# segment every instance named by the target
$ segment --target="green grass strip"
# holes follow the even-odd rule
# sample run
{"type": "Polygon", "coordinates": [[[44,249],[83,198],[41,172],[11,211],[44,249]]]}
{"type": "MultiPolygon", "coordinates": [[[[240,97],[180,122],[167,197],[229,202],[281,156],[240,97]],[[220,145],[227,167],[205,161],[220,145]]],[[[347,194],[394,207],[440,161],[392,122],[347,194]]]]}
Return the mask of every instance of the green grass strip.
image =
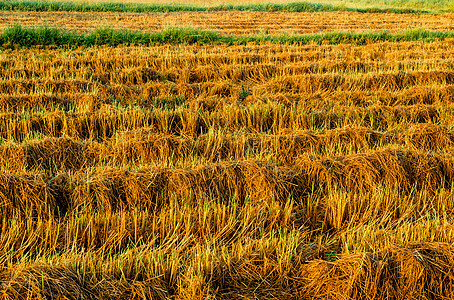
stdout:
{"type": "Polygon", "coordinates": [[[153,4],[115,3],[84,3],[62,2],[46,2],[34,0],[8,0],[0,2],[0,10],[7,11],[68,11],[91,12],[169,12],[192,11],[275,11],[298,12],[318,12],[341,11],[363,12],[386,13],[429,13],[428,11],[406,8],[347,8],[340,6],[335,6],[328,4],[324,4],[305,2],[298,2],[279,4],[268,3],[260,4],[238,5],[223,5],[202,7],[187,5],[153,4]]]}
{"type": "Polygon", "coordinates": [[[124,30],[100,29],[87,33],[80,33],[45,27],[35,28],[26,28],[19,25],[15,25],[4,30],[0,35],[0,47],[7,48],[42,46],[67,46],[72,47],[106,45],[112,46],[125,45],[187,44],[227,44],[231,45],[238,44],[272,42],[270,43],[293,44],[326,43],[330,44],[351,43],[360,45],[372,42],[388,41],[392,42],[411,41],[422,41],[427,42],[449,38],[454,38],[454,31],[442,32],[429,31],[420,29],[407,31],[395,34],[384,32],[358,33],[334,32],[318,34],[300,35],[262,35],[240,36],[223,36],[218,33],[190,28],[169,28],[159,32],[141,32],[124,30]]]}

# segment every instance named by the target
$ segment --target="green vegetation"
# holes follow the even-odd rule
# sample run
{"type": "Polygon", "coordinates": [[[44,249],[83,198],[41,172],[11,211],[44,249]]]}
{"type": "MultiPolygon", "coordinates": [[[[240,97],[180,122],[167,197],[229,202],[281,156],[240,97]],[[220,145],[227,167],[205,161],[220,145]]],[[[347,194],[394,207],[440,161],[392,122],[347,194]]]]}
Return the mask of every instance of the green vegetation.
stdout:
{"type": "Polygon", "coordinates": [[[103,45],[116,46],[125,44],[136,45],[175,44],[243,44],[254,42],[259,43],[267,42],[285,44],[305,44],[314,43],[319,44],[326,43],[330,44],[351,43],[360,45],[372,42],[388,41],[392,42],[413,41],[422,41],[427,42],[454,37],[454,31],[441,32],[429,31],[420,29],[407,31],[396,34],[392,34],[385,32],[367,32],[361,33],[333,32],[320,34],[302,35],[263,35],[239,36],[223,36],[215,32],[189,28],[169,28],[162,31],[153,33],[111,29],[107,28],[96,30],[87,34],[65,31],[54,28],[43,27],[37,28],[28,28],[16,25],[4,30],[0,35],[0,43],[5,48],[17,47],[44,46],[98,46],[103,45]]]}
{"type": "Polygon", "coordinates": [[[326,1],[335,5],[341,5],[353,7],[359,6],[364,8],[371,7],[392,7],[402,9],[406,8],[419,9],[441,11],[447,11],[454,12],[454,2],[449,0],[351,0],[333,1],[326,1]]]}
{"type": "Polygon", "coordinates": [[[187,5],[153,4],[114,3],[83,3],[61,2],[46,2],[30,0],[7,0],[0,3],[0,10],[35,11],[69,11],[92,12],[168,12],[191,11],[223,11],[227,10],[254,11],[275,11],[298,12],[315,12],[338,11],[368,12],[385,13],[427,13],[427,11],[417,9],[405,8],[347,8],[343,6],[336,6],[329,4],[325,4],[306,2],[297,2],[281,4],[270,3],[266,3],[239,5],[222,5],[206,7],[187,5]]]}

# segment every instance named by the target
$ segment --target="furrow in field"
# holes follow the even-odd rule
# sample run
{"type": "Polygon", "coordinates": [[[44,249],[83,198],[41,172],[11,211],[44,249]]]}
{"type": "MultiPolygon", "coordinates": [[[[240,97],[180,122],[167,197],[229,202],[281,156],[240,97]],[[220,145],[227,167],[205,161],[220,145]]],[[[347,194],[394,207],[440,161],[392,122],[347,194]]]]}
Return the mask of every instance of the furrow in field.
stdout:
{"type": "Polygon", "coordinates": [[[94,84],[92,85],[99,87],[87,92],[57,92],[49,90],[49,93],[28,93],[0,94],[0,110],[4,113],[17,113],[26,111],[30,114],[47,111],[51,112],[57,110],[76,113],[96,112],[98,110],[109,107],[113,108],[125,108],[169,110],[188,108],[199,111],[210,112],[231,110],[235,107],[252,107],[257,103],[270,105],[279,104],[293,109],[318,110],[325,110],[335,107],[341,108],[348,107],[354,109],[378,106],[401,107],[416,105],[433,105],[438,106],[444,104],[449,106],[454,100],[454,85],[446,84],[412,86],[394,91],[375,90],[365,91],[320,91],[301,93],[289,91],[278,93],[269,93],[262,87],[252,86],[246,87],[225,82],[216,83],[194,84],[167,84],[158,82],[150,83],[135,88],[124,85],[116,85],[109,87],[104,87],[94,84]]]}
{"type": "Polygon", "coordinates": [[[56,62],[40,63],[24,65],[16,62],[0,61],[5,67],[0,70],[1,78],[12,80],[60,80],[100,81],[105,84],[126,84],[137,85],[152,81],[188,82],[192,83],[208,81],[229,80],[236,82],[248,80],[258,82],[280,76],[289,76],[310,74],[319,75],[326,73],[337,73],[343,75],[363,75],[381,73],[392,73],[403,72],[407,73],[420,72],[431,72],[442,71],[449,72],[453,67],[452,58],[448,57],[440,58],[431,58],[426,61],[416,60],[385,60],[379,59],[368,62],[336,58],[311,61],[307,57],[301,56],[298,61],[288,62],[254,62],[211,64],[207,64],[192,62],[195,66],[183,66],[184,62],[161,62],[150,59],[136,62],[130,65],[124,64],[120,61],[108,62],[97,61],[98,66],[94,67],[88,62],[81,63],[70,61],[63,63],[58,70],[53,70],[56,62]],[[151,67],[143,67],[144,63],[151,67]],[[134,66],[139,64],[143,66],[134,66]]]}
{"type": "Polygon", "coordinates": [[[331,74],[335,73],[344,76],[356,76],[372,74],[392,73],[443,72],[450,72],[454,65],[451,59],[446,59],[427,62],[419,62],[411,60],[387,62],[379,61],[367,63],[362,62],[331,60],[325,60],[314,62],[306,62],[302,57],[302,61],[288,64],[276,64],[272,63],[262,64],[226,64],[218,66],[212,65],[199,66],[191,68],[186,67],[182,68],[176,67],[155,69],[147,67],[120,67],[114,70],[106,71],[108,68],[95,72],[88,66],[74,68],[63,69],[49,73],[48,66],[40,66],[43,70],[38,70],[33,67],[13,67],[0,70],[0,77],[10,79],[3,82],[14,81],[32,81],[37,79],[50,81],[69,80],[92,81],[110,85],[118,84],[133,85],[140,85],[151,81],[183,83],[199,83],[226,80],[235,83],[247,81],[256,83],[266,81],[277,77],[307,75],[322,75],[326,73],[331,74]]]}
{"type": "Polygon", "coordinates": [[[162,75],[177,76],[180,70],[190,70],[196,74],[213,73],[213,69],[225,70],[242,68],[249,69],[271,68],[311,73],[330,72],[340,72],[407,71],[451,70],[454,54],[453,43],[446,41],[429,43],[411,42],[389,43],[377,43],[364,46],[358,46],[346,44],[336,45],[280,45],[272,44],[237,46],[156,46],[147,48],[139,47],[100,47],[96,49],[75,49],[64,55],[69,50],[19,50],[12,53],[4,52],[0,57],[2,79],[70,79],[89,80],[92,75],[98,76],[107,75],[115,81],[130,76],[138,75],[148,70],[162,75]]]}
{"type": "Polygon", "coordinates": [[[154,132],[159,133],[195,137],[213,130],[228,133],[233,133],[239,130],[248,133],[263,133],[280,134],[284,132],[298,130],[312,130],[333,129],[350,125],[368,127],[373,130],[387,130],[402,123],[411,124],[434,122],[448,125],[452,119],[452,107],[444,104],[438,105],[378,106],[353,108],[349,106],[318,110],[308,109],[289,110],[286,106],[280,104],[272,103],[265,105],[256,103],[248,107],[239,105],[211,112],[188,109],[166,110],[122,109],[107,107],[94,112],[75,113],[59,111],[29,114],[13,113],[0,114],[0,135],[3,139],[15,141],[23,141],[30,138],[57,137],[69,137],[79,140],[88,139],[102,141],[109,139],[117,132],[150,127],[154,132]]]}
{"type": "Polygon", "coordinates": [[[201,135],[196,138],[161,134],[151,128],[147,128],[117,133],[109,140],[103,143],[85,140],[79,141],[68,138],[49,138],[36,141],[26,141],[21,144],[8,144],[0,146],[0,168],[5,172],[11,172],[31,170],[52,174],[64,171],[77,171],[100,166],[137,168],[137,166],[163,166],[192,168],[200,165],[225,161],[262,160],[282,165],[294,165],[303,155],[324,156],[335,156],[359,153],[369,150],[375,150],[388,146],[445,153],[454,150],[454,133],[446,128],[432,124],[417,124],[406,130],[384,132],[374,131],[364,127],[348,127],[320,132],[301,132],[277,135],[267,134],[224,134],[216,132],[201,135]]]}
{"type": "MultiPolygon", "coordinates": [[[[36,173],[17,174],[5,173],[0,176],[0,195],[2,210],[10,214],[17,212],[24,214],[36,213],[52,215],[82,209],[93,211],[106,212],[132,209],[159,209],[173,200],[183,203],[195,203],[212,198],[227,203],[265,202],[276,201],[283,203],[291,198],[303,201],[315,193],[322,197],[334,191],[344,191],[352,196],[382,188],[394,190],[402,195],[410,196],[416,191],[425,191],[428,197],[441,193],[450,193],[454,176],[454,159],[452,154],[442,154],[417,150],[403,150],[387,148],[331,158],[321,156],[303,155],[299,157],[290,165],[279,167],[275,165],[256,161],[234,161],[203,165],[189,170],[170,168],[144,168],[140,170],[130,171],[126,169],[105,167],[90,169],[80,172],[65,172],[52,176],[36,173]]],[[[349,218],[353,218],[367,206],[363,203],[374,198],[364,198],[359,206],[350,206],[349,218]]],[[[335,227],[342,227],[344,218],[336,214],[335,218],[331,215],[330,224],[335,227]]],[[[328,197],[325,201],[335,201],[331,205],[345,205],[345,209],[351,205],[328,197]]],[[[445,206],[437,205],[439,209],[447,211],[445,206]]],[[[400,212],[393,206],[394,213],[400,212]]],[[[402,201],[397,198],[393,201],[402,201]]]]}
{"type": "Polygon", "coordinates": [[[185,75],[175,81],[154,81],[148,77],[131,77],[122,84],[109,84],[108,79],[100,77],[95,80],[7,80],[0,83],[0,104],[4,112],[18,110],[31,105],[38,104],[35,108],[51,108],[56,104],[66,110],[77,108],[76,104],[80,104],[81,108],[86,107],[92,108],[104,103],[148,108],[152,107],[174,109],[179,106],[197,108],[200,104],[217,107],[225,107],[226,99],[229,104],[247,101],[251,103],[270,100],[281,102],[287,106],[298,102],[315,104],[315,100],[331,105],[337,102],[342,105],[356,102],[358,106],[377,104],[389,105],[419,103],[433,104],[439,101],[452,103],[452,87],[454,83],[454,71],[425,71],[359,74],[316,74],[273,76],[238,70],[217,80],[213,81],[206,77],[196,78],[194,74],[185,75]]]}
{"type": "Polygon", "coordinates": [[[98,253],[67,253],[50,262],[36,262],[25,268],[12,268],[5,271],[3,276],[7,279],[3,293],[15,299],[26,293],[34,297],[48,295],[66,297],[69,293],[78,298],[93,298],[101,294],[106,299],[128,298],[139,290],[146,298],[165,299],[173,297],[188,298],[188,291],[182,286],[191,284],[198,296],[217,297],[224,299],[245,298],[268,299],[278,297],[282,299],[324,299],[349,298],[353,293],[358,299],[367,298],[373,299],[398,298],[403,294],[418,298],[434,293],[450,297],[454,295],[452,278],[453,272],[451,266],[454,260],[453,249],[449,243],[420,242],[405,246],[391,246],[379,251],[353,254],[339,254],[334,251],[328,251],[315,243],[308,243],[304,234],[290,234],[279,237],[270,237],[259,239],[245,239],[244,243],[229,248],[205,243],[200,248],[187,246],[194,240],[189,237],[178,242],[175,237],[172,243],[161,249],[154,249],[150,246],[128,251],[122,255],[109,253],[109,256],[98,253]],[[125,264],[137,266],[126,271],[120,267],[125,264]],[[188,276],[197,277],[198,285],[193,284],[188,276]],[[79,265],[87,266],[87,270],[80,271],[79,265]],[[325,254],[325,259],[319,259],[321,253],[325,254]],[[86,275],[82,283],[79,278],[86,275]],[[178,255],[184,251],[185,255],[178,255]]]}

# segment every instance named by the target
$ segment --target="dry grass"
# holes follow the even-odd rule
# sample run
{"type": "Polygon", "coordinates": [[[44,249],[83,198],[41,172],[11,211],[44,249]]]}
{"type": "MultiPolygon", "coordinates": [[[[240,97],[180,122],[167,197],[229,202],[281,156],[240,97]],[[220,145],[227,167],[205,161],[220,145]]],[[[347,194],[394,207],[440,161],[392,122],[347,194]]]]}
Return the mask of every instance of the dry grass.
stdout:
{"type": "Polygon", "coordinates": [[[453,271],[454,159],[454,109],[453,41],[438,41],[431,43],[410,42],[357,45],[315,45],[173,46],[66,49],[28,49],[6,50],[0,54],[0,293],[0,299],[424,299],[451,299],[454,295],[453,271]]]}
{"type": "Polygon", "coordinates": [[[14,11],[10,12],[0,12],[0,30],[18,24],[28,27],[44,26],[44,25],[82,32],[92,31],[100,27],[107,27],[115,29],[150,31],[160,31],[169,27],[195,27],[200,29],[217,31],[224,35],[240,35],[245,36],[253,34],[310,34],[324,32],[346,32],[385,31],[393,33],[422,28],[434,31],[449,31],[454,29],[454,14],[431,15],[427,14],[420,15],[412,14],[408,15],[372,13],[341,12],[304,13],[235,11],[209,12],[186,12],[152,13],[84,12],[25,12],[14,11]]]}

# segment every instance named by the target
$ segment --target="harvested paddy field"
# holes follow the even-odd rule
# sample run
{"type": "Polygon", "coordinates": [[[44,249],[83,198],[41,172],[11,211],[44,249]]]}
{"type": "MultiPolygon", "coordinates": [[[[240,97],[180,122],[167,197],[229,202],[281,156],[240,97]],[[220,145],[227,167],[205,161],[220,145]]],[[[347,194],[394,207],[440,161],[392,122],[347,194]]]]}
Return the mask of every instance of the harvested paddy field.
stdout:
{"type": "MultiPolygon", "coordinates": [[[[56,45],[32,47],[4,46],[0,55],[0,299],[454,299],[454,39],[421,40],[417,37],[410,41],[306,43],[261,42],[237,43],[175,43],[171,44],[69,47],[56,45]]],[[[160,31],[168,19],[175,27],[197,20],[203,29],[218,30],[224,35],[248,35],[268,24],[268,33],[281,33],[287,30],[301,34],[338,30],[353,32],[371,28],[395,32],[416,27],[443,32],[451,31],[453,15],[375,14],[344,12],[315,13],[223,12],[135,13],[1,12],[1,27],[18,22],[29,28],[47,18],[53,27],[70,19],[67,30],[90,31],[106,23],[125,28],[160,31]]]]}
{"type": "Polygon", "coordinates": [[[386,31],[392,33],[413,29],[423,29],[435,31],[447,31],[454,30],[454,14],[395,14],[348,12],[305,12],[301,13],[283,12],[239,11],[226,11],[172,12],[163,13],[157,12],[140,13],[98,12],[40,12],[6,11],[0,13],[0,30],[18,23],[27,27],[47,26],[82,32],[91,31],[103,27],[121,30],[160,31],[169,27],[193,27],[205,30],[215,31],[223,35],[280,34],[310,34],[328,32],[347,32],[386,31]]]}

